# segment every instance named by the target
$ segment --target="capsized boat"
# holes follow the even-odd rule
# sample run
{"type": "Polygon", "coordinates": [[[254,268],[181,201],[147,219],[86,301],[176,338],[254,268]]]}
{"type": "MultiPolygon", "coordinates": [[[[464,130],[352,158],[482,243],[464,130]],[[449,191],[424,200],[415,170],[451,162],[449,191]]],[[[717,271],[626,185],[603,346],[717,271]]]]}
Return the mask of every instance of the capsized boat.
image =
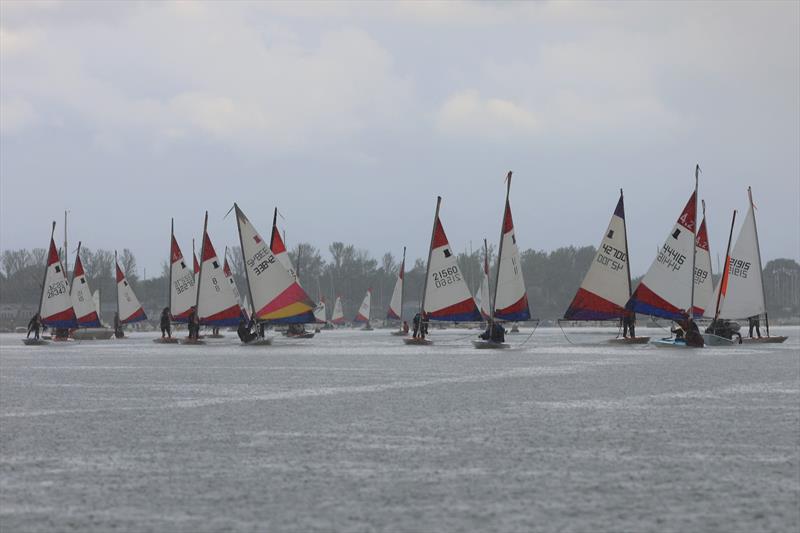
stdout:
{"type": "MultiPolygon", "coordinates": [[[[430,320],[452,322],[473,322],[480,321],[481,317],[474,300],[467,286],[457,263],[457,258],[450,245],[442,225],[439,214],[442,198],[437,196],[437,200],[422,297],[419,314],[423,324],[430,320]]],[[[404,338],[404,343],[410,345],[429,345],[433,342],[424,336],[404,338]]]]}

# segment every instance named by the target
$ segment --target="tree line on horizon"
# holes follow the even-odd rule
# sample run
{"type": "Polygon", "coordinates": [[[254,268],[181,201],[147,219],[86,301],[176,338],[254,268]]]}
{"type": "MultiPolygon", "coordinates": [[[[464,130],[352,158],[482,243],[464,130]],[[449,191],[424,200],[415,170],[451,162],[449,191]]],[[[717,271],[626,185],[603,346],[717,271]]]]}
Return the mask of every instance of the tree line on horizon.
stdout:
{"type": "MultiPolygon", "coordinates": [[[[345,317],[349,320],[354,316],[367,290],[372,288],[372,319],[381,319],[385,317],[402,258],[388,252],[376,260],[368,251],[340,242],[334,242],[328,247],[329,259],[324,258],[320,250],[307,243],[300,243],[288,252],[303,287],[313,300],[325,299],[329,319],[335,297],[341,296],[345,317]]],[[[520,259],[532,314],[537,319],[556,319],[563,316],[596,253],[595,246],[567,246],[548,252],[528,249],[521,252],[520,259]]],[[[39,301],[46,250],[42,248],[5,250],[0,256],[0,302],[34,305],[39,301]]],[[[119,256],[120,264],[150,319],[156,320],[161,309],[167,305],[168,267],[164,261],[160,275],[144,280],[136,274],[136,256],[127,248],[119,256]]],[[[116,287],[113,251],[81,248],[81,257],[91,288],[100,290],[102,310],[107,321],[106,311],[116,306],[116,287]]],[[[769,279],[779,271],[800,271],[800,265],[789,259],[776,259],[766,264],[764,271],[769,313],[773,316],[796,316],[800,310],[792,306],[778,305],[787,301],[784,294],[771,294],[779,285],[769,279]]],[[[417,259],[405,267],[405,319],[409,318],[419,304],[425,275],[425,260],[417,259]]],[[[484,258],[483,250],[458,253],[458,264],[471,291],[474,295],[481,283],[484,258]]],[[[241,249],[237,246],[229,250],[228,259],[236,282],[243,297],[247,294],[241,249]]],[[[495,265],[493,261],[490,265],[490,284],[492,284],[495,265]]],[[[490,245],[489,256],[494,257],[494,249],[490,245]]],[[[68,265],[70,277],[74,262],[68,265]]]]}

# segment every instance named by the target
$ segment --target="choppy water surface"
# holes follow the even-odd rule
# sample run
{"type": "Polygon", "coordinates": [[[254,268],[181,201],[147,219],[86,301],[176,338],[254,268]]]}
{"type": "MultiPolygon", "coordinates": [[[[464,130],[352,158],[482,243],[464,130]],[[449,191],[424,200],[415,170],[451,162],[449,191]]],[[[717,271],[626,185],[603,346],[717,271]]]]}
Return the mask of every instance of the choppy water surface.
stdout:
{"type": "MultiPolygon", "coordinates": [[[[315,531],[466,531],[798,531],[800,516],[800,329],[774,329],[792,337],[786,344],[695,350],[608,346],[603,333],[570,333],[570,345],[558,330],[540,329],[523,348],[501,352],[472,350],[464,330],[434,331],[435,347],[407,347],[385,330],[325,332],[308,341],[277,340],[271,348],[238,347],[234,334],[204,346],[155,345],[147,333],[127,339],[25,348],[17,335],[0,335],[0,531],[315,531]]],[[[520,344],[528,334],[524,331],[510,341],[520,344]]]]}

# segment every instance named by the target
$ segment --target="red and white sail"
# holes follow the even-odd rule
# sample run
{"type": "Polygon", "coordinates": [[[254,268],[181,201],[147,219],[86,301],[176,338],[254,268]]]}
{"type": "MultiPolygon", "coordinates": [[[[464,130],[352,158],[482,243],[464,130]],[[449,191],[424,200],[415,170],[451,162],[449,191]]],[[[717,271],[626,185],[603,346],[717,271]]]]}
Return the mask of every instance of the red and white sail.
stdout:
{"type": "Polygon", "coordinates": [[[696,219],[696,192],[694,192],[684,208],[642,281],[634,292],[626,307],[635,312],[674,320],[681,319],[690,308],[692,299],[693,274],[692,269],[695,241],[696,219]]]}
{"type": "Polygon", "coordinates": [[[753,205],[751,200],[750,206],[730,255],[727,265],[728,271],[727,290],[720,311],[720,317],[727,319],[741,319],[764,314],[766,309],[763,287],[761,262],[756,224],[753,205]]]}
{"type": "Polygon", "coordinates": [[[321,297],[319,302],[314,309],[314,315],[316,323],[322,324],[326,324],[326,318],[327,314],[326,309],[326,305],[323,297],[321,297]]]}
{"type": "Polygon", "coordinates": [[[244,214],[235,203],[236,215],[249,290],[256,319],[276,323],[311,323],[315,321],[313,311],[315,305],[292,275],[270,249],[244,214]]]}
{"type": "Polygon", "coordinates": [[[438,214],[441,197],[437,202],[437,206],[429,256],[423,309],[428,319],[443,321],[480,321],[481,317],[474,300],[465,282],[461,271],[457,263],[457,257],[449,243],[438,214]]]}
{"type": "Polygon", "coordinates": [[[240,307],[242,313],[247,319],[249,316],[249,312],[245,307],[231,270],[227,258],[227,249],[226,251],[226,256],[223,262],[223,269],[225,277],[228,281],[237,303],[240,307]]]}
{"type": "Polygon", "coordinates": [[[491,314],[491,307],[489,287],[489,273],[488,246],[485,251],[481,282],[475,298],[481,314],[484,320],[488,320],[491,314]]]}
{"type": "MultiPolygon", "coordinates": [[[[77,326],[76,316],[70,296],[69,285],[53,239],[51,234],[51,240],[48,255],[39,313],[42,324],[52,328],[73,328],[77,326]]],[[[56,224],[53,223],[53,230],[56,224]]]]}
{"type": "Polygon", "coordinates": [[[135,294],[128,282],[116,259],[115,253],[116,278],[117,284],[117,298],[119,318],[122,324],[131,323],[139,321],[146,320],[146,315],[135,294]]]}
{"type": "Polygon", "coordinates": [[[694,303],[693,314],[694,318],[699,318],[708,313],[714,314],[714,306],[708,307],[714,296],[714,289],[712,277],[712,270],[710,250],[706,226],[706,219],[704,217],[698,230],[696,244],[694,303]]]}
{"type": "Polygon", "coordinates": [[[196,304],[197,291],[196,279],[194,270],[187,265],[179,246],[173,234],[171,238],[170,265],[170,297],[169,306],[173,321],[184,323],[188,321],[188,317],[192,306],[196,304]]]}
{"type": "Polygon", "coordinates": [[[270,245],[272,252],[291,275],[295,281],[298,281],[297,273],[293,267],[289,254],[282,237],[275,223],[273,223],[270,245]]]}
{"type": "Polygon", "coordinates": [[[498,251],[498,270],[494,301],[494,318],[499,320],[514,321],[523,321],[531,318],[528,301],[515,234],[509,199],[512,172],[507,174],[507,183],[508,187],[502,226],[502,231],[500,247],[498,251]]]}
{"type": "Polygon", "coordinates": [[[331,319],[331,323],[337,325],[342,325],[346,322],[343,311],[343,308],[340,296],[337,296],[335,302],[333,310],[331,319]]]}
{"type": "Polygon", "coordinates": [[[101,327],[101,325],[95,302],[86,276],[80,255],[81,244],[79,243],[74,267],[72,283],[70,289],[70,294],[72,303],[78,323],[78,327],[101,327]]]}
{"type": "Polygon", "coordinates": [[[618,202],[596,254],[582,283],[564,316],[568,320],[615,320],[623,317],[626,312],[624,307],[630,297],[630,278],[623,196],[621,190],[618,202]]]}
{"type": "Polygon", "coordinates": [[[371,306],[371,289],[368,289],[365,296],[353,321],[355,323],[369,323],[370,318],[371,306]]]}
{"type": "Polygon", "coordinates": [[[231,287],[230,281],[226,278],[223,265],[216,253],[206,229],[204,231],[201,252],[202,263],[200,268],[197,307],[197,313],[200,324],[212,326],[233,326],[239,323],[241,316],[241,309],[238,301],[231,287]]]}
{"type": "Polygon", "coordinates": [[[387,313],[387,319],[401,320],[402,314],[404,274],[404,269],[405,257],[404,257],[399,269],[395,285],[392,294],[387,313]]]}

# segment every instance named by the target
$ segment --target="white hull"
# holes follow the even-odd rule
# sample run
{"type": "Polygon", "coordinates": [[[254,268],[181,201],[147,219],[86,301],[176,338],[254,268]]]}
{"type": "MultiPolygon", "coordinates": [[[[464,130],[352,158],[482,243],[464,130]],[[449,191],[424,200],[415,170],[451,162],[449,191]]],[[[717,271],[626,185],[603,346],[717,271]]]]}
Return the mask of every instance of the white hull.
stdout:
{"type": "Polygon", "coordinates": [[[722,346],[732,346],[738,343],[737,341],[709,333],[703,333],[702,336],[706,345],[719,347],[722,346]]]}

